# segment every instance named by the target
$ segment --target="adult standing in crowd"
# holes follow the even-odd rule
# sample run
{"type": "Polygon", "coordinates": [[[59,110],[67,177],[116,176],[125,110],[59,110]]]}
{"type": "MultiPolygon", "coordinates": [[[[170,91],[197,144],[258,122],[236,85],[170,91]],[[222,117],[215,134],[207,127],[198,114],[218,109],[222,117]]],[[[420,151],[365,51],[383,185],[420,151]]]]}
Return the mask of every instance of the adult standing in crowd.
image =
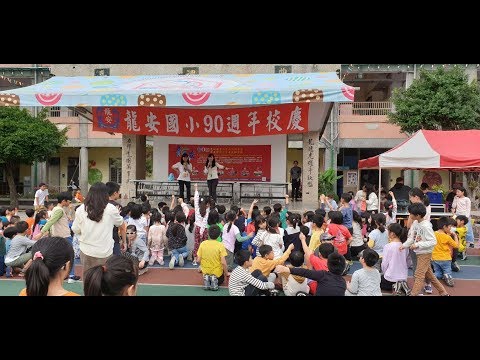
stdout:
{"type": "Polygon", "coordinates": [[[204,172],[207,176],[207,183],[209,192],[209,196],[216,202],[217,196],[216,190],[218,185],[219,180],[218,175],[218,170],[224,170],[222,169],[228,170],[228,168],[222,165],[217,162],[213,153],[209,153],[206,160],[204,172]]]}
{"type": "Polygon", "coordinates": [[[290,170],[290,181],[292,185],[292,197],[294,200],[298,200],[299,195],[300,191],[301,177],[302,168],[298,166],[298,161],[295,160],[293,163],[293,167],[290,170]]]}
{"type": "Polygon", "coordinates": [[[398,177],[397,176],[395,185],[388,191],[393,191],[396,200],[399,201],[408,201],[409,199],[409,191],[412,189],[408,186],[404,184],[404,178],[402,177],[398,177]]]}
{"type": "Polygon", "coordinates": [[[124,221],[117,207],[109,203],[109,195],[107,187],[104,183],[96,182],[90,189],[87,195],[84,203],[77,208],[75,219],[72,225],[72,231],[79,236],[80,257],[84,273],[90,268],[97,265],[105,265],[106,260],[113,254],[114,240],[112,234],[112,230],[114,226],[121,226],[124,221]]]}
{"type": "Polygon", "coordinates": [[[44,206],[45,202],[45,201],[49,201],[48,195],[49,195],[48,189],[48,185],[43,182],[39,184],[39,188],[36,192],[35,194],[34,205],[34,209],[37,211],[40,206],[44,206]]]}
{"type": "Polygon", "coordinates": [[[177,179],[179,184],[179,197],[183,199],[186,203],[190,201],[191,193],[191,178],[190,176],[192,172],[192,165],[190,162],[189,155],[185,152],[181,155],[181,160],[173,165],[172,168],[176,171],[178,175],[177,179]],[[184,188],[186,188],[187,198],[184,197],[184,188]]]}

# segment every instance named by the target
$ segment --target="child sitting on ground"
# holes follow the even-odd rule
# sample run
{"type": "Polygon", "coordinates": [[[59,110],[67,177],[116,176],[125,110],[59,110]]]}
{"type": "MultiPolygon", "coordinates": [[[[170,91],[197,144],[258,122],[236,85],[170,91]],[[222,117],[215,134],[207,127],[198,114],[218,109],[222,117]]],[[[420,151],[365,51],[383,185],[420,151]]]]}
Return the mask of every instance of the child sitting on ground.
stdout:
{"type": "Polygon", "coordinates": [[[294,244],[290,244],[284,254],[279,258],[274,260],[274,253],[271,245],[261,245],[259,248],[260,255],[253,260],[252,265],[248,271],[252,272],[256,270],[260,270],[265,277],[267,277],[268,281],[274,282],[276,278],[275,273],[272,273],[276,265],[283,264],[288,258],[291,252],[294,248],[294,244]]]}
{"type": "MultiPolygon", "coordinates": [[[[5,255],[7,254],[10,248],[12,240],[17,234],[17,230],[15,226],[5,226],[5,222],[2,222],[4,227],[3,234],[3,235],[5,239],[5,255]]],[[[12,266],[6,266],[5,264],[6,277],[9,277],[13,276],[12,266]]]]}
{"type": "Polygon", "coordinates": [[[248,251],[249,250],[240,250],[235,255],[235,262],[239,265],[232,272],[229,280],[228,287],[230,296],[256,296],[262,294],[267,295],[269,290],[273,290],[275,286],[273,282],[269,282],[259,269],[258,269],[249,274],[248,268],[252,266],[252,260],[248,251]]]}
{"type": "Polygon", "coordinates": [[[204,282],[204,290],[218,290],[220,284],[221,286],[228,275],[228,271],[226,259],[227,253],[224,245],[217,240],[221,235],[221,231],[219,225],[211,225],[208,229],[208,239],[201,242],[197,252],[197,261],[201,266],[204,282]]]}
{"type": "Polygon", "coordinates": [[[139,272],[137,262],[127,257],[117,255],[113,255],[107,259],[105,265],[98,265],[87,270],[84,277],[84,296],[135,296],[136,294],[139,272]]]}
{"type": "MultiPolygon", "coordinates": [[[[308,283],[306,278],[301,276],[283,273],[280,278],[281,278],[282,285],[285,296],[296,296],[300,292],[308,295],[309,289],[308,283]]],[[[304,255],[302,251],[294,251],[289,255],[290,268],[307,268],[303,265],[304,263],[304,255]]]]}
{"type": "Polygon", "coordinates": [[[28,224],[24,221],[20,221],[14,226],[18,232],[12,240],[10,247],[5,257],[5,264],[7,267],[9,266],[13,269],[17,268],[21,270],[18,276],[24,276],[25,272],[32,263],[32,252],[28,253],[27,249],[31,247],[35,244],[35,241],[30,239],[25,236],[28,230],[28,224]]]}
{"type": "Polygon", "coordinates": [[[125,254],[125,255],[138,263],[139,275],[141,275],[148,271],[147,267],[149,258],[149,252],[146,244],[144,240],[137,235],[137,229],[135,225],[128,225],[126,229],[126,235],[130,246],[125,254]]]}
{"type": "Polygon", "coordinates": [[[28,229],[27,236],[28,237],[30,238],[32,234],[33,230],[33,225],[35,221],[35,213],[34,209],[27,209],[26,208],[25,213],[27,217],[26,221],[29,227],[28,229]]]}
{"type": "Polygon", "coordinates": [[[368,248],[363,250],[360,257],[360,262],[362,266],[362,269],[356,270],[353,274],[350,282],[347,281],[347,288],[345,294],[347,296],[382,296],[380,285],[381,277],[379,271],[374,267],[379,259],[378,253],[372,249],[368,248]]]}
{"type": "Polygon", "coordinates": [[[320,271],[304,269],[302,268],[293,268],[291,269],[285,266],[281,265],[276,266],[275,271],[278,273],[289,273],[293,275],[299,275],[314,280],[318,282],[317,290],[314,296],[345,296],[346,284],[342,274],[346,265],[346,259],[336,251],[328,256],[327,262],[329,271],[320,270],[320,271]]]}
{"type": "Polygon", "coordinates": [[[34,243],[30,256],[33,252],[33,258],[30,265],[25,273],[26,288],[20,292],[19,296],[79,296],[79,294],[63,289],[64,278],[67,278],[74,263],[74,252],[71,244],[66,238],[58,237],[45,237],[33,242],[34,243]]]}

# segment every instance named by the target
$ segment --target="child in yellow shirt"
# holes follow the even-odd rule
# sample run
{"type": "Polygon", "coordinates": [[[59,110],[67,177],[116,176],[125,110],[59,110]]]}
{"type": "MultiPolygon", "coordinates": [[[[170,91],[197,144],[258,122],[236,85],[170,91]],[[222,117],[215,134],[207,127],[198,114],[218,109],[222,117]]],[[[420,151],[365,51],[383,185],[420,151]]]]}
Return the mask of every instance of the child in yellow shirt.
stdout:
{"type": "Polygon", "coordinates": [[[458,238],[456,241],[450,236],[451,230],[451,226],[447,217],[441,217],[438,221],[438,229],[435,233],[437,243],[433,249],[432,254],[432,263],[435,275],[439,279],[443,279],[447,285],[453,287],[454,283],[452,276],[451,259],[452,261],[452,248],[459,248],[458,238]]]}
{"type": "Polygon", "coordinates": [[[459,244],[458,251],[462,255],[461,260],[467,260],[466,247],[467,249],[466,240],[467,229],[466,225],[468,222],[468,218],[464,215],[459,215],[455,218],[457,225],[455,231],[457,232],[459,240],[459,244]]]}

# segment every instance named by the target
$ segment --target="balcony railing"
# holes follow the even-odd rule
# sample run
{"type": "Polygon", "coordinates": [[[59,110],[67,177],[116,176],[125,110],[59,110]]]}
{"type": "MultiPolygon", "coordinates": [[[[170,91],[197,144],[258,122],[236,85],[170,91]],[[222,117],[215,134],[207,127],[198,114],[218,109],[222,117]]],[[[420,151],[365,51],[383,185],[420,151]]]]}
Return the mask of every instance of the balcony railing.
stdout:
{"type": "Polygon", "coordinates": [[[67,107],[55,107],[55,106],[49,108],[50,115],[48,116],[53,117],[77,117],[78,115],[77,111],[73,109],[71,109],[67,107]]]}
{"type": "Polygon", "coordinates": [[[342,103],[339,104],[339,116],[344,115],[354,115],[367,116],[382,115],[386,115],[390,112],[394,111],[392,102],[386,101],[381,102],[364,102],[342,103]]]}

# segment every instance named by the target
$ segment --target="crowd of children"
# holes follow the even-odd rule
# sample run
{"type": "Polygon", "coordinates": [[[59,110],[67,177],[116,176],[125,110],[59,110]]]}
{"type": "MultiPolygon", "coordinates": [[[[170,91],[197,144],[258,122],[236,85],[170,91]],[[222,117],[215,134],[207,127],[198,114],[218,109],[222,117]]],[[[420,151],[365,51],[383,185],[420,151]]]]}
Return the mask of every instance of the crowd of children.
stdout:
{"type": "MultiPolygon", "coordinates": [[[[276,295],[280,289],[288,296],[311,294],[321,296],[335,295],[378,296],[385,290],[397,295],[419,295],[423,292],[431,293],[432,284],[440,295],[448,295],[440,279],[448,286],[454,286],[452,271],[458,271],[457,253],[466,258],[469,216],[466,210],[465,192],[463,188],[458,191],[453,206],[457,213],[455,221],[447,217],[438,219],[438,230],[434,232],[429,218],[430,210],[423,191],[416,188],[410,190],[409,218],[405,228],[396,221],[397,205],[393,192],[383,193],[379,213],[378,198],[371,186],[364,187],[354,197],[352,193],[342,193],[338,206],[333,195],[320,195],[320,207],[314,211],[294,212],[288,211],[289,199],[285,194],[285,206],[277,204],[259,209],[255,199],[247,212],[234,205],[228,210],[209,197],[201,198],[195,183],[194,199],[188,202],[173,196],[169,207],[165,202],[158,203],[158,208],[153,208],[144,194],[142,203],[131,202],[119,210],[124,223],[112,229],[119,249],[113,253],[132,262],[125,265],[110,259],[105,265],[91,267],[85,274],[85,280],[88,284],[86,295],[136,294],[136,279],[156,263],[165,265],[164,255],[169,257],[168,268],[183,267],[188,260],[202,272],[205,290],[217,290],[221,284],[228,283],[229,295],[276,295]],[[354,272],[349,283],[343,278],[349,271],[354,259],[358,259],[363,268],[354,272]],[[121,273],[125,280],[112,289],[108,281],[121,273]],[[414,270],[414,284],[411,290],[407,283],[409,265],[414,270]]],[[[0,227],[0,276],[6,272],[8,277],[15,271],[32,280],[32,274],[43,271],[39,259],[45,265],[53,285],[40,288],[30,279],[24,294],[52,294],[64,291],[56,279],[66,272],[75,277],[73,264],[78,252],[75,237],[69,238],[70,234],[52,234],[52,225],[57,221],[72,221],[74,214],[71,196],[60,193],[58,206],[26,210],[27,221],[20,221],[15,208],[2,209],[0,227]],[[50,239],[67,238],[73,251],[68,250],[61,269],[45,260],[54,249],[42,247],[50,231],[50,239]]],[[[118,187],[110,185],[113,193],[118,192],[118,187]]],[[[57,247],[65,246],[63,242],[58,242],[57,247]]]]}

